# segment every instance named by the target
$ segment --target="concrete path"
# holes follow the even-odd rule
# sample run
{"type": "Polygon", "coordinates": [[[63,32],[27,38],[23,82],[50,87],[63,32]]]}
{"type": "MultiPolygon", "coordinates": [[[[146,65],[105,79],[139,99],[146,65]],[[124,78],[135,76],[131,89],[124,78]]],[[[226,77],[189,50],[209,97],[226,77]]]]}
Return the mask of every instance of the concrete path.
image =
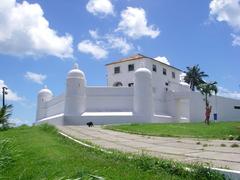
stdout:
{"type": "Polygon", "coordinates": [[[195,162],[210,163],[211,167],[225,168],[229,168],[233,170],[240,170],[240,147],[234,148],[230,147],[234,142],[240,146],[240,141],[214,140],[202,140],[186,138],[178,138],[158,137],[146,136],[130,134],[108,130],[102,129],[99,125],[92,128],[89,128],[85,126],[58,126],[59,130],[64,133],[74,138],[91,142],[104,148],[116,149],[121,151],[135,153],[145,153],[153,156],[176,160],[187,162],[195,162]],[[227,146],[222,148],[221,144],[225,144],[227,146]]]}

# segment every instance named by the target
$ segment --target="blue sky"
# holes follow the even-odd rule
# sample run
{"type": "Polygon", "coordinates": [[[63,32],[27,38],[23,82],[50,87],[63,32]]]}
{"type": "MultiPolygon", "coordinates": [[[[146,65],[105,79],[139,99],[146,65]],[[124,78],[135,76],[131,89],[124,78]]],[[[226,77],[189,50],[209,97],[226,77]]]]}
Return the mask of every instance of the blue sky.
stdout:
{"type": "Polygon", "coordinates": [[[14,104],[13,120],[18,123],[29,123],[34,122],[35,117],[37,92],[46,84],[56,96],[65,91],[65,76],[75,62],[79,63],[81,69],[85,72],[88,85],[106,85],[105,72],[105,64],[134,54],[139,53],[165,61],[183,70],[188,66],[198,64],[209,76],[208,80],[217,81],[220,89],[220,94],[234,98],[240,98],[240,0],[204,0],[198,1],[178,0],[69,0],[29,0],[25,1],[17,0],[0,0],[0,86],[6,85],[9,89],[7,102],[14,104]]]}

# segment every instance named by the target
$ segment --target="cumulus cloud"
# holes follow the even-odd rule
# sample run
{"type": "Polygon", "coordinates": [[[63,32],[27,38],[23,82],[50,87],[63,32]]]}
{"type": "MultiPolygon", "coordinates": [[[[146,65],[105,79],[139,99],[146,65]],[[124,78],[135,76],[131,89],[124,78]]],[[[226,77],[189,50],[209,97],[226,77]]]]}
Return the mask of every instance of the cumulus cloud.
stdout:
{"type": "Polygon", "coordinates": [[[93,14],[94,15],[105,15],[103,16],[110,15],[114,15],[114,7],[110,0],[89,0],[86,6],[87,11],[93,14]]]}
{"type": "Polygon", "coordinates": [[[92,42],[93,41],[87,40],[83,40],[85,41],[81,41],[78,45],[78,49],[79,51],[87,54],[91,54],[94,58],[99,59],[106,58],[108,54],[108,51],[104,49],[104,48],[97,44],[92,42]]]}
{"type": "Polygon", "coordinates": [[[63,36],[59,36],[56,31],[49,27],[49,23],[45,17],[44,18],[44,13],[40,5],[36,3],[35,4],[31,4],[25,1],[21,3],[17,3],[16,0],[1,0],[0,7],[0,53],[9,54],[18,56],[31,55],[37,56],[44,55],[51,55],[56,56],[61,58],[65,58],[72,57],[73,50],[72,45],[73,40],[71,35],[67,34],[63,36]]]}
{"type": "Polygon", "coordinates": [[[94,39],[98,39],[99,38],[98,31],[96,30],[89,30],[89,32],[90,36],[94,39]]]}
{"type": "Polygon", "coordinates": [[[168,65],[170,65],[170,63],[169,61],[166,57],[162,56],[164,57],[158,56],[154,58],[156,60],[168,65]]]}
{"type": "Polygon", "coordinates": [[[130,43],[128,42],[126,38],[122,37],[112,34],[99,35],[99,34],[97,30],[89,30],[89,33],[92,38],[92,42],[91,40],[87,40],[81,41],[78,45],[78,50],[83,53],[91,54],[94,58],[99,59],[101,59],[106,58],[109,53],[109,50],[116,50],[120,52],[121,54],[125,55],[135,47],[130,43]]]}
{"type": "Polygon", "coordinates": [[[240,46],[240,35],[232,34],[231,34],[233,38],[232,45],[235,46],[240,46]]]}
{"type": "Polygon", "coordinates": [[[210,3],[209,7],[210,9],[210,16],[220,22],[225,22],[234,28],[240,30],[240,0],[212,0],[210,3]]]}
{"type": "Polygon", "coordinates": [[[218,95],[220,96],[236,99],[240,99],[240,92],[236,91],[231,91],[227,89],[222,87],[218,87],[218,95]]]}
{"type": "Polygon", "coordinates": [[[132,38],[137,39],[143,36],[148,36],[152,38],[156,38],[160,33],[159,29],[155,27],[153,26],[155,25],[148,25],[145,10],[141,8],[126,7],[128,8],[124,10],[121,13],[121,19],[116,30],[117,31],[121,31],[125,34],[132,38]]]}
{"type": "MultiPolygon", "coordinates": [[[[6,100],[13,101],[19,101],[23,100],[23,98],[17,95],[17,93],[13,91],[7,86],[3,80],[0,80],[0,90],[2,90],[2,87],[7,87],[8,89],[7,90],[8,94],[6,96],[6,100]]],[[[0,95],[2,99],[2,92],[0,95]]]]}
{"type": "Polygon", "coordinates": [[[32,72],[26,72],[26,75],[25,73],[24,77],[29,80],[39,84],[43,84],[43,82],[46,78],[48,76],[45,75],[32,72]]]}
{"type": "Polygon", "coordinates": [[[113,36],[114,35],[107,35],[106,37],[109,44],[109,48],[112,49],[118,49],[121,53],[125,55],[126,54],[131,50],[133,49],[133,45],[127,42],[127,40],[125,38],[113,36]]]}
{"type": "MultiPolygon", "coordinates": [[[[226,23],[233,28],[235,32],[239,32],[240,30],[240,0],[212,0],[209,5],[210,11],[210,17],[211,19],[215,19],[220,22],[224,22],[226,23]]],[[[240,35],[231,34],[233,38],[232,45],[235,46],[240,46],[240,35]]]]}

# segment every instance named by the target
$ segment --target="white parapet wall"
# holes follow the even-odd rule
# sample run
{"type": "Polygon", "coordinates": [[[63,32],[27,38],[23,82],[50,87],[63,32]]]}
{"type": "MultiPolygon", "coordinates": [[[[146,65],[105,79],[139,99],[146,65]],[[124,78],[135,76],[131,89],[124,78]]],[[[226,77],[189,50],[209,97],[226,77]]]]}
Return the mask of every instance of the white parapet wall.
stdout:
{"type": "MultiPolygon", "coordinates": [[[[236,106],[240,107],[240,100],[233,99],[219,96],[212,95],[209,99],[210,104],[212,107],[212,111],[210,119],[213,120],[213,114],[217,112],[217,121],[239,121],[240,119],[240,109],[235,108],[236,106]]],[[[190,97],[190,107],[189,105],[190,111],[190,118],[191,122],[200,122],[204,120],[205,118],[205,104],[203,95],[198,92],[191,92],[190,97]]]]}
{"type": "MultiPolygon", "coordinates": [[[[84,73],[75,65],[73,69],[68,74],[66,82],[66,90],[64,94],[54,97],[52,92],[46,87],[38,92],[37,114],[37,123],[46,123],[66,125],[83,125],[90,121],[96,124],[136,123],[155,123],[178,122],[200,122],[205,120],[205,104],[203,100],[203,96],[198,92],[194,92],[190,91],[189,86],[185,83],[172,83],[172,85],[168,85],[168,88],[162,85],[154,85],[152,81],[154,77],[149,69],[142,67],[138,69],[134,72],[134,87],[99,87],[87,86],[87,85],[84,73]]],[[[218,121],[240,121],[240,100],[233,99],[216,96],[211,96],[209,100],[212,107],[212,113],[211,120],[213,120],[213,114],[217,114],[218,121]]]]}
{"type": "Polygon", "coordinates": [[[133,110],[133,88],[123,87],[115,88],[117,87],[87,87],[86,90],[87,97],[86,104],[86,112],[132,112],[133,110]]]}

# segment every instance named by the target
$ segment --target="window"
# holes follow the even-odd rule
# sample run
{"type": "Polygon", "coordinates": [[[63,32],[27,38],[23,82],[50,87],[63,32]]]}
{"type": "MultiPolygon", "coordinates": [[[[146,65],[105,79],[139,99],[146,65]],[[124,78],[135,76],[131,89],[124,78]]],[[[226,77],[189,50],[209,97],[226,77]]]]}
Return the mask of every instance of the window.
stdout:
{"type": "Polygon", "coordinates": [[[154,72],[157,72],[157,68],[155,64],[153,64],[152,69],[154,72]]]}
{"type": "Polygon", "coordinates": [[[167,75],[167,71],[164,67],[163,70],[163,75],[167,75]]]}
{"type": "Polygon", "coordinates": [[[120,82],[116,82],[112,85],[115,87],[119,87],[124,85],[120,82]]]}
{"type": "Polygon", "coordinates": [[[116,67],[114,69],[114,74],[116,74],[120,73],[120,66],[116,67]]]}
{"type": "Polygon", "coordinates": [[[134,86],[134,83],[130,83],[129,82],[128,87],[130,87],[134,86]]]}
{"type": "Polygon", "coordinates": [[[175,79],[176,75],[175,76],[175,72],[172,72],[172,78],[175,79]]]}
{"type": "Polygon", "coordinates": [[[128,71],[134,71],[134,64],[129,64],[128,67],[128,71]]]}
{"type": "Polygon", "coordinates": [[[234,109],[239,109],[240,111],[240,106],[234,106],[234,109]]]}

